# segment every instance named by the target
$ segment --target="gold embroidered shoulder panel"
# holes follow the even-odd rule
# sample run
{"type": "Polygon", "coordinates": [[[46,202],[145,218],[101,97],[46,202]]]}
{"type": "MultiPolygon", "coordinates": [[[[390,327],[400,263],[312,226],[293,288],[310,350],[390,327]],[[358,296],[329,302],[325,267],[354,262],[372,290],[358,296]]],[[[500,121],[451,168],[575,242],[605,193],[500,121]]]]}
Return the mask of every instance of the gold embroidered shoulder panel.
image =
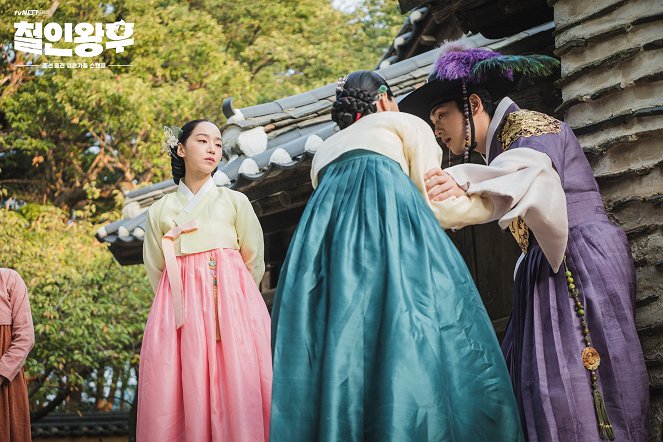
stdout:
{"type": "Polygon", "coordinates": [[[511,233],[521,249],[522,253],[525,254],[528,252],[529,244],[529,238],[530,232],[528,227],[524,221],[521,217],[516,217],[512,222],[509,227],[511,233]]]}
{"type": "Polygon", "coordinates": [[[502,143],[503,149],[505,152],[515,140],[521,137],[529,137],[547,134],[555,134],[561,132],[561,122],[550,116],[539,112],[527,110],[518,110],[508,115],[502,128],[498,136],[498,140],[502,143]]]}

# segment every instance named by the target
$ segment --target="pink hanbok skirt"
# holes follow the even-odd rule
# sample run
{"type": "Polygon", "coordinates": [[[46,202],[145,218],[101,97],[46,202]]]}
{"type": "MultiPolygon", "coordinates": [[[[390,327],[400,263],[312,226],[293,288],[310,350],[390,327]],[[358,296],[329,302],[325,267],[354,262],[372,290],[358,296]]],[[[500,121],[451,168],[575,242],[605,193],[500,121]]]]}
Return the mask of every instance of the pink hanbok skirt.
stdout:
{"type": "Polygon", "coordinates": [[[166,269],[163,274],[148,318],[141,349],[138,392],[137,441],[142,442],[267,441],[269,432],[272,372],[270,341],[270,317],[260,293],[239,252],[231,249],[217,249],[177,258],[182,280],[183,294],[184,324],[178,331],[176,327],[170,286],[166,269]],[[215,307],[214,284],[214,271],[210,266],[211,257],[216,263],[218,309],[215,307]]]}

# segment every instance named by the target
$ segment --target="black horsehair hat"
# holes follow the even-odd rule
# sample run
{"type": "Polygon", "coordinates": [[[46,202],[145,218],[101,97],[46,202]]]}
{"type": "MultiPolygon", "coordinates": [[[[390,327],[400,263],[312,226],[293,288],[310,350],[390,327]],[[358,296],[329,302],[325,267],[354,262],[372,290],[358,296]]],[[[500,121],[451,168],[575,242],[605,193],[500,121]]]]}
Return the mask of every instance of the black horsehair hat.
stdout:
{"type": "Polygon", "coordinates": [[[433,69],[425,84],[404,97],[399,103],[399,110],[416,115],[428,122],[431,110],[441,104],[463,98],[463,83],[468,89],[479,88],[487,90],[495,101],[505,97],[518,81],[521,75],[529,77],[544,77],[552,74],[559,65],[559,61],[553,57],[542,55],[503,55],[488,48],[474,48],[461,41],[452,41],[442,45],[433,69]]]}

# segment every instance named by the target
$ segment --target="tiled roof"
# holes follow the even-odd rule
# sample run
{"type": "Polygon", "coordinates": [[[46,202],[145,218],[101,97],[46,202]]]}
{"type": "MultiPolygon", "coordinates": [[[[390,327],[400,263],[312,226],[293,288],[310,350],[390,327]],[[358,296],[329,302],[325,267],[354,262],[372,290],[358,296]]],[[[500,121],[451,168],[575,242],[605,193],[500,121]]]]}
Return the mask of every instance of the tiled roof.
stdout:
{"type": "Polygon", "coordinates": [[[129,413],[117,412],[110,412],[108,413],[93,413],[80,415],[76,414],[52,413],[43,418],[38,421],[31,424],[32,438],[64,438],[86,436],[127,436],[129,433],[129,413]]]}
{"type": "Polygon", "coordinates": [[[406,53],[409,47],[414,44],[419,37],[429,17],[429,8],[425,7],[421,7],[409,13],[404,24],[396,36],[378,64],[377,68],[383,68],[396,63],[406,58],[406,53]]]}
{"type": "MultiPolygon", "coordinates": [[[[260,181],[277,175],[286,170],[310,165],[310,161],[319,143],[334,133],[337,127],[330,119],[330,113],[335,93],[335,83],[271,102],[234,110],[231,97],[223,105],[224,112],[229,119],[227,124],[221,128],[224,147],[232,156],[223,161],[214,177],[216,184],[244,192],[247,187],[258,185],[260,181]]],[[[99,241],[109,243],[112,253],[122,265],[141,263],[140,251],[144,233],[145,211],[155,201],[176,189],[172,179],[127,193],[122,219],[100,228],[95,236],[99,241]]],[[[425,81],[438,52],[433,50],[377,70],[386,79],[396,96],[403,96],[425,81]]],[[[528,37],[551,31],[555,25],[551,22],[505,38],[491,41],[479,35],[465,37],[474,45],[496,49],[505,48],[528,37]]]]}

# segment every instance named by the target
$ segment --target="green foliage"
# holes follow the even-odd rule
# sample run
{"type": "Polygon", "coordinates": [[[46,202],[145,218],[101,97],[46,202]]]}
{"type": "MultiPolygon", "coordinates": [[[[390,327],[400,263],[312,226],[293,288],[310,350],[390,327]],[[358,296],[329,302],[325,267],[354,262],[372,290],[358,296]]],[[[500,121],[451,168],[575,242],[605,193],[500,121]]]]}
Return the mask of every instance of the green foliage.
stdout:
{"type": "MultiPolygon", "coordinates": [[[[29,7],[42,10],[56,6],[53,18],[14,16],[15,3],[0,0],[0,13],[13,19],[0,23],[0,38],[4,46],[0,64],[0,152],[9,153],[0,159],[3,175],[0,184],[20,198],[31,200],[44,197],[58,207],[84,209],[99,203],[104,210],[114,207],[114,189],[130,190],[145,183],[160,181],[169,177],[169,162],[160,154],[161,126],[165,124],[181,124],[190,119],[204,117],[223,125],[221,103],[226,97],[235,96],[237,106],[243,107],[297,93],[327,84],[351,70],[373,68],[404,20],[396,10],[396,1],[364,0],[348,12],[335,8],[330,0],[228,2],[219,0],[178,1],[172,0],[122,0],[112,3],[112,7],[90,1],[37,1],[29,7]],[[95,58],[39,56],[12,51],[14,21],[90,22],[111,23],[121,19],[134,23],[134,44],[120,53],[108,49],[95,58]],[[45,62],[100,62],[132,65],[102,69],[53,69],[21,68],[12,65],[45,62]],[[91,198],[90,185],[100,190],[91,198]]],[[[59,42],[56,47],[72,47],[73,43],[59,42]]]]}
{"type": "MultiPolygon", "coordinates": [[[[55,9],[52,17],[14,16],[14,10],[24,8],[15,2],[0,0],[0,61],[0,202],[11,197],[31,202],[18,212],[0,209],[0,257],[3,266],[16,269],[28,284],[37,340],[27,364],[34,418],[41,417],[57,406],[75,410],[90,404],[103,409],[124,396],[135,372],[143,329],[153,296],[142,266],[120,267],[107,249],[93,239],[95,225],[117,219],[124,192],[171,176],[168,159],[160,153],[163,125],[181,125],[189,119],[206,118],[223,125],[221,102],[231,95],[239,108],[320,87],[355,69],[373,69],[403,22],[393,0],[362,0],[352,10],[336,9],[330,0],[239,1],[203,0],[118,0],[109,4],[86,0],[34,0],[28,7],[39,10],[55,9]],[[63,23],[111,23],[121,19],[135,23],[133,44],[120,53],[108,49],[93,59],[34,56],[12,50],[14,23],[21,20],[63,23]],[[101,69],[47,69],[19,67],[15,65],[46,62],[99,62],[132,66],[101,69]]],[[[68,49],[74,44],[61,42],[54,46],[68,49]]]]}
{"type": "MultiPolygon", "coordinates": [[[[406,18],[398,12],[398,2],[386,0],[363,0],[357,4],[354,14],[356,18],[354,20],[361,25],[361,34],[356,38],[366,43],[359,49],[364,51],[362,57],[370,57],[374,54],[378,54],[382,56],[384,52],[391,44],[394,38],[402,27],[406,18]]],[[[380,57],[374,61],[376,65],[380,57]]]]}
{"type": "Polygon", "coordinates": [[[29,288],[29,296],[35,328],[36,343],[26,364],[32,406],[36,414],[61,392],[66,397],[84,396],[94,398],[85,403],[72,404],[71,408],[104,407],[120,394],[114,388],[98,391],[101,380],[102,390],[107,376],[128,378],[129,372],[137,364],[143,330],[153,295],[142,266],[121,267],[103,245],[93,239],[94,226],[85,221],[69,222],[65,213],[56,207],[27,204],[18,212],[0,209],[0,254],[3,266],[15,269],[23,278],[29,288]],[[96,380],[92,386],[87,383],[90,379],[96,380]]]}

